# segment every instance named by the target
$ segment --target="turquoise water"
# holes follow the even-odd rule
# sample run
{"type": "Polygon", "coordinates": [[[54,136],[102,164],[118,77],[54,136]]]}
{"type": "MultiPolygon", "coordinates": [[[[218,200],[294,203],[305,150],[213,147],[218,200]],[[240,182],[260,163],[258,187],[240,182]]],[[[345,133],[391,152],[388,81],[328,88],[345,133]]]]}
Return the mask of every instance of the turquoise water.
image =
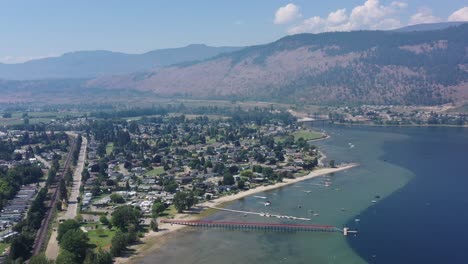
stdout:
{"type": "MultiPolygon", "coordinates": [[[[325,127],[332,138],[315,143],[330,157],[339,162],[359,162],[360,166],[347,171],[336,173],[327,177],[333,182],[331,187],[318,186],[323,183],[324,177],[305,181],[279,189],[257,194],[265,197],[273,203],[269,208],[262,205],[263,200],[253,197],[248,197],[233,203],[228,208],[248,211],[267,212],[313,218],[302,223],[333,225],[339,227],[348,226],[364,231],[366,239],[361,239],[361,233],[356,237],[345,237],[339,233],[288,233],[284,232],[234,231],[210,229],[187,229],[177,234],[163,246],[144,258],[142,263],[289,263],[363,263],[375,261],[378,247],[373,244],[370,251],[365,243],[376,243],[374,239],[379,239],[378,233],[368,236],[376,230],[366,230],[367,225],[374,227],[372,215],[385,215],[385,211],[379,210],[379,205],[402,192],[407,183],[416,179],[417,171],[408,169],[410,166],[395,159],[407,151],[404,146],[413,140],[422,130],[425,137],[431,137],[431,130],[426,128],[393,128],[325,127]],[[376,203],[372,203],[376,196],[382,197],[376,203]],[[309,210],[316,212],[320,216],[313,216],[309,210]],[[354,218],[360,218],[361,222],[356,222],[354,218]],[[391,146],[402,146],[395,149],[391,146]],[[372,236],[374,240],[367,239],[372,236]]],[[[246,216],[228,212],[219,212],[209,218],[215,220],[260,222],[265,221],[287,223],[283,220],[250,215],[246,216]]],[[[399,263],[404,263],[404,256],[400,256],[399,263]]],[[[301,223],[295,220],[291,223],[301,223]]],[[[378,256],[384,254],[378,251],[378,256]]]]}

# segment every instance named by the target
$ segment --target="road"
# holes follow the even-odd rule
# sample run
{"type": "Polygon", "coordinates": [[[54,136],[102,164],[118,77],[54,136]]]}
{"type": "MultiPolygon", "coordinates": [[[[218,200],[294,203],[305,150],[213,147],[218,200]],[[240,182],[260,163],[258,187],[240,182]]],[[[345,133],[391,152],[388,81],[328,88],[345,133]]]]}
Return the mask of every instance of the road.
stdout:
{"type": "MultiPolygon", "coordinates": [[[[67,210],[59,215],[58,219],[73,219],[77,216],[78,203],[77,199],[80,193],[81,180],[86,158],[87,148],[87,140],[84,136],[82,139],[82,144],[80,148],[80,152],[77,164],[73,176],[73,183],[69,199],[67,210]]],[[[51,260],[55,260],[57,258],[59,251],[59,247],[57,239],[57,231],[53,229],[50,239],[49,239],[45,253],[46,257],[51,260]]]]}

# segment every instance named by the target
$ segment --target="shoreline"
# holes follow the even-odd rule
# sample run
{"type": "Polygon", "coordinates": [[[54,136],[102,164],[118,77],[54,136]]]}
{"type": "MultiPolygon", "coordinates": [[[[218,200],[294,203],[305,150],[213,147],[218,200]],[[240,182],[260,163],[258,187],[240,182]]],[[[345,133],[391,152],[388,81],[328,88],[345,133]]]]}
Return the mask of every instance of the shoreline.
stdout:
{"type": "Polygon", "coordinates": [[[468,126],[468,125],[458,125],[438,124],[417,124],[397,125],[393,125],[379,124],[375,124],[355,123],[346,123],[334,122],[330,124],[339,125],[359,126],[378,127],[443,127],[462,128],[467,128],[468,126]]]}
{"type": "MultiPolygon", "coordinates": [[[[311,171],[308,175],[303,176],[292,179],[284,179],[283,182],[265,186],[259,186],[256,188],[240,192],[232,195],[224,196],[208,201],[196,205],[192,210],[176,215],[174,219],[196,220],[208,216],[201,214],[209,212],[209,210],[216,211],[210,207],[220,207],[224,204],[238,200],[254,194],[280,188],[300,182],[333,173],[347,170],[360,165],[356,163],[351,163],[349,164],[342,164],[335,168],[322,168],[311,171]]],[[[155,232],[151,231],[144,236],[141,240],[141,244],[134,245],[129,247],[136,252],[128,257],[120,257],[115,259],[115,263],[128,263],[132,261],[136,261],[146,256],[148,252],[156,250],[162,246],[177,231],[181,230],[187,226],[159,223],[159,230],[161,231],[155,232]]]]}

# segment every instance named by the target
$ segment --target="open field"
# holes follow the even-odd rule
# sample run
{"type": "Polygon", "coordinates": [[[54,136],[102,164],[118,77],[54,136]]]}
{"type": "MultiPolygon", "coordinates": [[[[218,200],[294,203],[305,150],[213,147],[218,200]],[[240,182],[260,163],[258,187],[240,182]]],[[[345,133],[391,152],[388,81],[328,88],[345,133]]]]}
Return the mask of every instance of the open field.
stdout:
{"type": "Polygon", "coordinates": [[[5,112],[0,112],[0,125],[20,125],[24,123],[23,113],[27,113],[27,117],[29,120],[29,124],[48,123],[53,120],[68,117],[74,117],[81,116],[85,113],[77,112],[51,112],[47,111],[45,112],[11,112],[11,118],[4,118],[2,117],[5,112]]]}
{"type": "Polygon", "coordinates": [[[106,146],[106,154],[109,155],[111,154],[114,148],[114,144],[112,141],[110,144],[109,142],[106,146]]]}
{"type": "MultiPolygon", "coordinates": [[[[109,248],[111,244],[111,241],[117,231],[114,228],[110,230],[106,228],[105,229],[102,225],[98,224],[98,228],[96,229],[90,230],[87,232],[90,244],[96,245],[96,249],[102,248],[103,249],[109,248]]],[[[89,226],[95,226],[95,224],[89,224],[89,226]]]]}
{"type": "Polygon", "coordinates": [[[294,139],[297,140],[300,138],[302,138],[307,141],[319,139],[324,137],[324,134],[319,132],[317,132],[310,130],[300,130],[294,133],[293,132],[294,139]]]}
{"type": "Polygon", "coordinates": [[[157,167],[152,170],[145,173],[146,176],[154,176],[163,174],[165,172],[163,167],[161,166],[159,167],[157,167]]]}

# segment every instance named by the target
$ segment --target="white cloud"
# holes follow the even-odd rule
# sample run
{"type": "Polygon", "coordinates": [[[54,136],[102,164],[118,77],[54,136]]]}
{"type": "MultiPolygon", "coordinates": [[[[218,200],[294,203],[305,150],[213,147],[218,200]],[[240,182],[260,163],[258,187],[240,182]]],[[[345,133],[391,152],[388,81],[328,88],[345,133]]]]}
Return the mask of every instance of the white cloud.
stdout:
{"type": "Polygon", "coordinates": [[[409,5],[407,4],[408,3],[395,1],[391,3],[391,6],[399,8],[405,8],[409,5]]]}
{"type": "Polygon", "coordinates": [[[296,19],[301,17],[301,15],[299,11],[299,7],[294,4],[290,3],[285,6],[281,7],[276,11],[274,21],[275,24],[285,24],[290,22],[296,19]]]}
{"type": "Polygon", "coordinates": [[[448,17],[448,21],[468,21],[468,7],[464,7],[454,12],[448,17]]]}
{"type": "Polygon", "coordinates": [[[348,19],[348,17],[346,13],[346,9],[339,9],[338,11],[332,12],[328,15],[327,20],[330,24],[340,24],[344,22],[348,19]]]}
{"type": "Polygon", "coordinates": [[[328,14],[328,16],[324,18],[317,16],[312,17],[304,20],[299,24],[292,27],[287,31],[291,34],[294,34],[306,32],[316,33],[330,31],[347,31],[359,29],[379,29],[384,30],[397,28],[402,26],[398,16],[400,12],[407,7],[407,3],[394,1],[388,5],[381,5],[379,0],[366,0],[363,5],[361,5],[354,7],[349,15],[347,14],[346,9],[339,9],[328,14]]]}
{"type": "Polygon", "coordinates": [[[410,25],[428,23],[435,23],[440,22],[443,20],[441,18],[437,17],[432,14],[432,10],[428,8],[420,8],[418,12],[410,17],[410,21],[409,23],[410,25]]]}

